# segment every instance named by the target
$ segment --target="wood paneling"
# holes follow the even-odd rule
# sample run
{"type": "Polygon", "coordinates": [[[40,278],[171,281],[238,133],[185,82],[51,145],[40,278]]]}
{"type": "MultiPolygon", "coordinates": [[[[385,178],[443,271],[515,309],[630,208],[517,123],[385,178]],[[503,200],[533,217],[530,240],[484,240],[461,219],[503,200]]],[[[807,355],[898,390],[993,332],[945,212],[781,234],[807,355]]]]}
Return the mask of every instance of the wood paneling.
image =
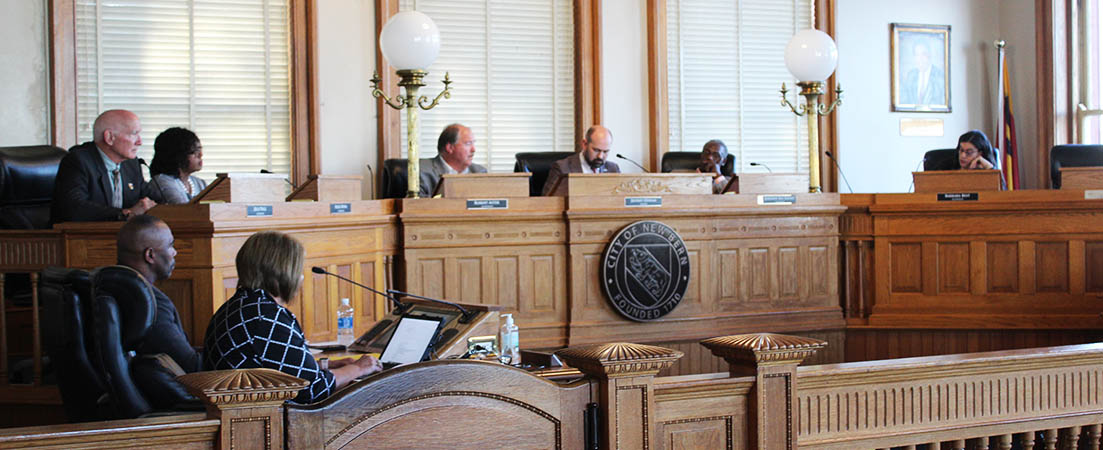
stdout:
{"type": "Polygon", "coordinates": [[[1084,243],[1084,258],[1085,290],[1089,292],[1099,294],[1103,293],[1103,242],[1099,241],[1093,241],[1084,243]]]}
{"type": "Polygon", "coordinates": [[[508,211],[467,211],[462,199],[403,200],[401,217],[404,233],[404,277],[411,292],[454,300],[501,305],[517,316],[524,348],[555,348],[568,345],[619,340],[649,342],[708,337],[740,330],[785,329],[789,332],[842,326],[837,303],[837,216],[842,210],[835,196],[800,196],[801,207],[754,211],[745,207],[754,203],[754,196],[666,196],[662,208],[624,208],[623,197],[528,198],[512,200],[508,211]],[[677,230],[685,242],[690,269],[687,291],[678,309],[658,321],[640,324],[620,316],[608,303],[599,277],[602,253],[615,232],[637,220],[658,220],[677,230]],[[786,317],[788,310],[800,318],[786,317]]]}
{"type": "MultiPolygon", "coordinates": [[[[845,343],[845,361],[862,361],[992,351],[1090,343],[1103,340],[1103,331],[1093,330],[1062,330],[1000,329],[978,330],[928,329],[913,329],[858,327],[847,328],[845,343]]],[[[1025,324],[1039,327],[1045,324],[1025,324]]]]}

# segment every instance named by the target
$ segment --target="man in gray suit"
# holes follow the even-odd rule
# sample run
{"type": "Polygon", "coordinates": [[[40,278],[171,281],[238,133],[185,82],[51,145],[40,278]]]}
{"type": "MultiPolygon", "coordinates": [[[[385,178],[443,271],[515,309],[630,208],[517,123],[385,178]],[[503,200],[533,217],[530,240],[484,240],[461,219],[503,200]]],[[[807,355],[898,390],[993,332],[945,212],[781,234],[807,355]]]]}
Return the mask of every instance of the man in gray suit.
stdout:
{"type": "Polygon", "coordinates": [[[611,149],[613,138],[610,130],[600,125],[594,125],[587,130],[581,144],[580,152],[555,162],[549,171],[548,177],[541,194],[546,196],[551,193],[559,179],[568,173],[620,173],[619,166],[615,163],[607,160],[611,149]]]}
{"type": "Polygon", "coordinates": [[[419,197],[430,197],[436,189],[442,175],[449,174],[486,173],[486,168],[472,162],[475,151],[475,136],[469,128],[460,124],[451,124],[444,128],[438,139],[438,155],[434,158],[420,159],[420,182],[419,197]]]}

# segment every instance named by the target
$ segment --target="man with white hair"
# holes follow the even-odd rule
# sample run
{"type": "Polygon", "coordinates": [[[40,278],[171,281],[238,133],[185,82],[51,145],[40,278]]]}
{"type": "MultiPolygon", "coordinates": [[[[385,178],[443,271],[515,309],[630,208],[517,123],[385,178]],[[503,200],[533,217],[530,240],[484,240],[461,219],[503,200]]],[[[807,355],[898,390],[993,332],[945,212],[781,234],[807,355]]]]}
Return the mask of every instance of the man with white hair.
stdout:
{"type": "Polygon", "coordinates": [[[127,110],[110,110],[101,114],[95,121],[93,127],[93,141],[74,146],[60,163],[56,179],[51,209],[51,223],[71,221],[100,221],[123,220],[133,216],[140,215],[163,200],[161,192],[144,180],[137,158],[137,149],[142,143],[140,135],[141,127],[137,115],[127,110]]]}

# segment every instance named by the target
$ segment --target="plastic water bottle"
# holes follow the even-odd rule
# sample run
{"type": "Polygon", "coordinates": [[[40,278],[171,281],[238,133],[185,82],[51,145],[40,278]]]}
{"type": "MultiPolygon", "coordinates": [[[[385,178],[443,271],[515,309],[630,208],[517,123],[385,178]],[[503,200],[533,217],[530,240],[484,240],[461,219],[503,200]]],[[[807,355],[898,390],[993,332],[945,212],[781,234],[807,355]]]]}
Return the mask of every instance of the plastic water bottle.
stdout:
{"type": "Polygon", "coordinates": [[[337,307],[338,339],[338,344],[348,347],[354,340],[354,309],[349,302],[349,298],[341,298],[341,304],[337,307]]]}
{"type": "Polygon", "coordinates": [[[501,326],[499,337],[499,359],[502,363],[512,365],[519,365],[521,362],[519,347],[519,330],[514,321],[512,314],[501,314],[506,319],[505,324],[501,326]]]}

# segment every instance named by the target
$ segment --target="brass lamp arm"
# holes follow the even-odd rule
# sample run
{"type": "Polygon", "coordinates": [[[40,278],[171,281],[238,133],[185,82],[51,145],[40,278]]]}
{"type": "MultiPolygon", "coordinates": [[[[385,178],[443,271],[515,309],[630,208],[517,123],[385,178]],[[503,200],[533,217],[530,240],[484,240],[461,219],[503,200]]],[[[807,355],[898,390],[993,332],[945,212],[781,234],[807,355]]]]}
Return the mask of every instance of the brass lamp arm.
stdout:
{"type": "Polygon", "coordinates": [[[377,73],[373,72],[373,76],[371,80],[372,86],[372,96],[374,97],[383,99],[384,103],[396,110],[400,110],[406,107],[406,100],[404,97],[396,96],[393,100],[389,97],[378,87],[381,80],[377,73]]]}
{"type": "Polygon", "coordinates": [[[443,80],[442,80],[445,86],[444,90],[442,91],[433,99],[431,103],[427,103],[429,99],[425,96],[421,96],[418,101],[418,105],[424,110],[429,110],[437,106],[442,98],[450,99],[450,86],[451,80],[447,71],[443,80]]]}
{"type": "Polygon", "coordinates": [[[788,90],[784,82],[780,90],[782,98],[781,104],[783,107],[787,107],[795,114],[799,117],[804,115],[806,111],[806,106],[803,104],[799,104],[798,106],[794,106],[787,98],[787,94],[788,90]]]}
{"type": "Polygon", "coordinates": [[[841,105],[843,98],[841,85],[837,85],[835,91],[836,95],[836,99],[829,105],[822,104],[818,105],[817,112],[821,116],[830,114],[837,106],[841,105]]]}

